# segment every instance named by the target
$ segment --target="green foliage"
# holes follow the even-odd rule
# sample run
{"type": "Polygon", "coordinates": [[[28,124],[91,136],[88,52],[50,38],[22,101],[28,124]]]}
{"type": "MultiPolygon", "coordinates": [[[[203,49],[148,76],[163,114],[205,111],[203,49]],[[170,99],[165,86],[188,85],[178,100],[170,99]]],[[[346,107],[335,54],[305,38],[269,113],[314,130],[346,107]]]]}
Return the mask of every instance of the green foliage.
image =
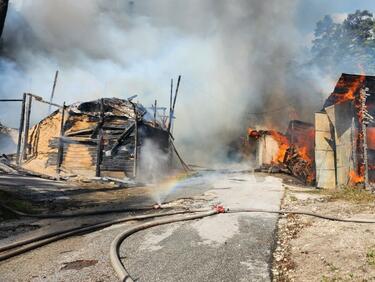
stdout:
{"type": "Polygon", "coordinates": [[[362,70],[375,74],[375,66],[373,62],[375,58],[375,19],[372,13],[366,10],[362,11],[358,10],[354,13],[349,15],[342,23],[335,23],[330,16],[326,16],[316,24],[315,35],[312,48],[313,60],[311,61],[325,71],[350,72],[358,72],[362,70]]]}

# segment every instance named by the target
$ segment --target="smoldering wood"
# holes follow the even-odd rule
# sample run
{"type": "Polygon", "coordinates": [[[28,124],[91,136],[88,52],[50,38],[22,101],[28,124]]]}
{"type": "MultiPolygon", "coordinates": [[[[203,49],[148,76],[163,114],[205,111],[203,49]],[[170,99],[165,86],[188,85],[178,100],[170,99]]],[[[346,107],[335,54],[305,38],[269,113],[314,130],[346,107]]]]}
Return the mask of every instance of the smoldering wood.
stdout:
{"type": "Polygon", "coordinates": [[[17,154],[17,159],[16,161],[18,165],[20,165],[22,160],[20,156],[21,152],[22,136],[24,127],[25,117],[26,96],[26,95],[24,92],[23,96],[21,108],[20,123],[19,130],[17,147],[17,151],[16,156],[17,154]]]}

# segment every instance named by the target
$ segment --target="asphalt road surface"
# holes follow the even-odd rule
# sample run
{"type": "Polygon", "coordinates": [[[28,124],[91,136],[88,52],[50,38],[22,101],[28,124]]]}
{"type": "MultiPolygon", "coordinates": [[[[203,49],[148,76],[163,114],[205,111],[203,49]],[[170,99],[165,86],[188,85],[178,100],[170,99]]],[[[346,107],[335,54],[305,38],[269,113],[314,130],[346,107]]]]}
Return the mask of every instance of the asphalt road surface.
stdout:
{"type": "MultiPolygon", "coordinates": [[[[275,242],[275,231],[278,215],[258,213],[240,213],[238,214],[219,214],[202,219],[159,226],[136,233],[124,241],[121,248],[121,254],[123,262],[132,277],[138,281],[265,281],[271,280],[270,267],[273,247],[275,242]]],[[[109,245],[117,234],[130,226],[138,223],[130,222],[125,224],[113,226],[96,232],[63,240],[0,263],[0,281],[118,281],[110,264],[109,257],[109,245]]],[[[202,173],[192,179],[186,179],[165,189],[161,187],[155,189],[152,194],[152,198],[171,201],[181,197],[187,198],[193,195],[191,202],[204,206],[220,203],[227,208],[248,208],[279,209],[283,191],[282,180],[275,177],[254,174],[246,172],[211,171],[202,173]]]]}

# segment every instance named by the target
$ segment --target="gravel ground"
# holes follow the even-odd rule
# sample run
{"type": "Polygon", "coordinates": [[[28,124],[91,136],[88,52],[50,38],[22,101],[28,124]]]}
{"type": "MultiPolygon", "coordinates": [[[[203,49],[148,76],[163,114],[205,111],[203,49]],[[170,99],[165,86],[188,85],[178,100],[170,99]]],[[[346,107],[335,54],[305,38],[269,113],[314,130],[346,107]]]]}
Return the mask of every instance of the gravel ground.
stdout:
{"type": "MultiPolygon", "coordinates": [[[[311,217],[295,215],[282,216],[278,225],[278,242],[274,256],[273,272],[275,281],[375,281],[375,224],[360,224],[329,221],[311,217]]],[[[368,219],[375,220],[375,203],[356,203],[340,200],[331,201],[323,194],[312,194],[310,189],[287,187],[286,194],[282,205],[284,209],[299,210],[304,210],[342,218],[368,219]]]]}

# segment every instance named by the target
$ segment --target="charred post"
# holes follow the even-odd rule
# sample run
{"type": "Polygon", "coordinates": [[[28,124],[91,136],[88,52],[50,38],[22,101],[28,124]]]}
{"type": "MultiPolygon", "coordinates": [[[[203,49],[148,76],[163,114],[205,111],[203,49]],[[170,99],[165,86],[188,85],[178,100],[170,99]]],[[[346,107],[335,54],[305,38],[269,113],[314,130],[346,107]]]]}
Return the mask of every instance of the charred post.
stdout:
{"type": "Polygon", "coordinates": [[[100,167],[102,162],[103,152],[103,132],[102,128],[104,123],[104,101],[103,97],[100,101],[100,119],[98,124],[97,129],[99,133],[98,141],[97,145],[96,156],[96,168],[95,173],[96,177],[100,177],[101,173],[101,169],[100,167]]]}
{"type": "Polygon", "coordinates": [[[33,97],[31,95],[27,94],[27,97],[28,95],[26,110],[27,108],[26,114],[25,127],[24,138],[22,155],[22,159],[25,160],[26,160],[29,147],[28,139],[30,126],[30,120],[32,103],[32,99],[33,97]]]}
{"type": "Polygon", "coordinates": [[[60,131],[60,135],[58,149],[56,166],[56,170],[57,174],[60,174],[61,170],[61,166],[63,159],[63,145],[64,147],[63,139],[65,131],[65,107],[66,109],[65,102],[64,101],[63,107],[61,111],[61,116],[60,131]]]}
{"type": "Polygon", "coordinates": [[[20,155],[21,153],[21,148],[23,131],[25,119],[25,111],[26,99],[26,95],[24,92],[23,96],[21,109],[20,122],[18,137],[17,148],[17,165],[20,165],[21,161],[20,155]]]}

